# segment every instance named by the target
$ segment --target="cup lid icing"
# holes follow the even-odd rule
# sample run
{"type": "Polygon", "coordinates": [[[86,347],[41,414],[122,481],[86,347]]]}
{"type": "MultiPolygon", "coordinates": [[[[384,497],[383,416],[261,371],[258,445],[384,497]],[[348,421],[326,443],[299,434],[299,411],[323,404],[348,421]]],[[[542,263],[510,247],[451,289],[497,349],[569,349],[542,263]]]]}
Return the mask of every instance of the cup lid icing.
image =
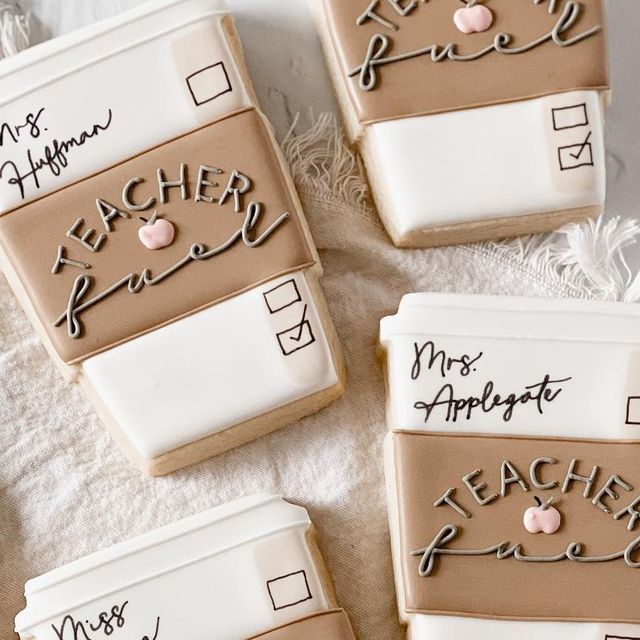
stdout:
{"type": "Polygon", "coordinates": [[[634,305],[612,302],[588,301],[584,300],[426,293],[416,293],[403,296],[397,315],[382,318],[380,329],[380,341],[384,347],[396,336],[427,333],[436,335],[491,337],[508,339],[566,340],[572,341],[640,344],[640,308],[634,305]]]}
{"type": "Polygon", "coordinates": [[[77,606],[125,588],[129,585],[153,578],[181,567],[261,539],[276,533],[293,529],[307,530],[312,524],[304,508],[288,503],[278,496],[265,494],[248,497],[201,513],[89,555],[28,581],[24,587],[28,605],[16,618],[16,629],[19,633],[77,606]]]}

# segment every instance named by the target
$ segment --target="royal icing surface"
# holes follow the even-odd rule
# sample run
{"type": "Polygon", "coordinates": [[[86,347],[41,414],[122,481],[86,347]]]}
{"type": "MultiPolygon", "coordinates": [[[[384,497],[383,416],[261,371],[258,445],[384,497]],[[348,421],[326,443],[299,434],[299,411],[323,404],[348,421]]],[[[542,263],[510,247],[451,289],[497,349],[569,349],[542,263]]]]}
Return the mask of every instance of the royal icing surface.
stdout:
{"type": "MultiPolygon", "coordinates": [[[[16,617],[16,630],[24,640],[96,640],[106,635],[115,640],[182,638],[186,640],[199,640],[213,635],[217,640],[244,640],[334,608],[314,559],[318,552],[309,538],[311,523],[305,510],[273,496],[255,496],[206,512],[89,556],[29,581],[26,586],[27,608],[16,617]]],[[[350,640],[349,636],[336,636],[336,640],[350,640]]]]}
{"type": "Polygon", "coordinates": [[[251,102],[232,54],[224,25],[229,19],[224,3],[219,0],[163,0],[143,7],[34,48],[0,64],[0,79],[3,89],[0,105],[0,212],[10,210],[105,168],[238,109],[250,106],[251,102]]]}
{"type": "Polygon", "coordinates": [[[133,448],[144,458],[152,458],[332,386],[338,382],[338,376],[314,301],[303,273],[298,272],[271,281],[226,301],[84,361],[83,369],[92,388],[99,396],[133,448]]]}
{"type": "Polygon", "coordinates": [[[605,200],[606,176],[602,105],[600,94],[595,91],[553,94],[542,98],[433,115],[380,122],[367,127],[366,146],[368,154],[375,159],[375,185],[392,216],[397,233],[406,234],[428,227],[552,211],[601,206],[605,200]]]}
{"type": "Polygon", "coordinates": [[[429,294],[415,294],[404,297],[397,315],[382,320],[381,342],[386,352],[388,380],[388,422],[391,428],[453,433],[473,433],[631,440],[640,440],[640,328],[638,311],[633,305],[557,300],[429,294]]]}

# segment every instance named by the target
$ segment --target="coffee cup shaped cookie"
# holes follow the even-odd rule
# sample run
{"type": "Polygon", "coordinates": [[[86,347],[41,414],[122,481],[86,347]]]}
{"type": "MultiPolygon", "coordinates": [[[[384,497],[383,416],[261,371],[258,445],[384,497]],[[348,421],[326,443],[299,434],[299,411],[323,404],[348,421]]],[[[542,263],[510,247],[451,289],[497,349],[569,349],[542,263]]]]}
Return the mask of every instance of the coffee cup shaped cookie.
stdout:
{"type": "Polygon", "coordinates": [[[310,0],[349,135],[362,154],[378,211],[394,243],[402,247],[424,247],[483,240],[551,230],[564,224],[601,213],[605,195],[605,160],[603,122],[609,89],[603,0],[441,0],[432,3],[415,0],[310,0]]]}
{"type": "Polygon", "coordinates": [[[164,474],[251,440],[322,408],[343,392],[341,351],[318,284],[322,268],[289,173],[269,125],[256,106],[231,16],[219,0],[173,0],[156,2],[40,46],[1,63],[3,135],[0,168],[0,252],[6,275],[53,357],[67,377],[85,388],[107,426],[137,467],[152,475],[164,474]]]}
{"type": "Polygon", "coordinates": [[[535,639],[541,634],[572,639],[631,638],[640,636],[640,617],[633,592],[640,566],[640,476],[636,462],[640,453],[640,421],[637,414],[640,385],[638,311],[631,305],[577,301],[431,294],[405,295],[396,316],[381,320],[380,351],[386,368],[388,433],[385,444],[385,466],[396,585],[401,620],[410,626],[411,638],[436,640],[459,637],[535,639]]]}
{"type": "Polygon", "coordinates": [[[276,496],[251,496],[205,512],[80,559],[29,581],[25,586],[27,606],[16,618],[16,630],[21,639],[45,640],[70,637],[153,638],[178,637],[191,640],[212,636],[219,640],[303,640],[312,636],[335,640],[355,640],[347,616],[336,604],[332,586],[316,545],[313,526],[305,509],[288,503],[276,496]]]}

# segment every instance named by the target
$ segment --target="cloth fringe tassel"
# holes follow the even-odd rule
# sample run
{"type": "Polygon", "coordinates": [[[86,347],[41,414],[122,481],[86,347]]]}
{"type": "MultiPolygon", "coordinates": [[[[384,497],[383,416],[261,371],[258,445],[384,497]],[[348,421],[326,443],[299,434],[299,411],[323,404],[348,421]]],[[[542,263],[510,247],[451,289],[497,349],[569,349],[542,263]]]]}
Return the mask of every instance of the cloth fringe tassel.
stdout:
{"type": "Polygon", "coordinates": [[[17,5],[0,2],[0,59],[6,58],[26,49],[29,47],[31,34],[30,19],[29,14],[25,15],[17,5]]]}

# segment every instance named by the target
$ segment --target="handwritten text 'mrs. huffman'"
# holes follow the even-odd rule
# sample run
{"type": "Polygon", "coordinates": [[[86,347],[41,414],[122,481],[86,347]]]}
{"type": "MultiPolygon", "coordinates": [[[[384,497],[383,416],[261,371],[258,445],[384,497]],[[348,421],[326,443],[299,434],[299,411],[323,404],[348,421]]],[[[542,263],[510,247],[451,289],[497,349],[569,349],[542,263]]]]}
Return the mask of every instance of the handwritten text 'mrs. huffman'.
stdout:
{"type": "Polygon", "coordinates": [[[45,111],[44,107],[38,110],[25,115],[21,122],[17,123],[4,121],[0,125],[0,147],[9,146],[11,143],[16,144],[25,136],[35,139],[39,138],[43,131],[43,128],[39,121],[45,111]]]}
{"type": "MultiPolygon", "coordinates": [[[[61,139],[55,138],[41,149],[36,151],[30,148],[26,149],[26,156],[22,161],[16,158],[7,160],[0,166],[0,185],[4,182],[19,189],[21,199],[25,199],[28,186],[39,190],[43,172],[56,177],[60,176],[69,164],[69,152],[85,146],[90,141],[109,129],[113,121],[113,114],[110,108],[105,118],[101,121],[69,137],[61,139]]],[[[23,132],[24,126],[15,127],[5,126],[2,130],[4,142],[8,137],[16,143],[23,132]]],[[[39,122],[43,109],[38,112],[38,119],[25,120],[29,125],[31,138],[36,138],[40,136],[42,126],[39,122]]]]}
{"type": "Polygon", "coordinates": [[[420,401],[414,403],[414,408],[420,411],[424,411],[424,422],[427,423],[440,410],[444,412],[444,419],[448,422],[455,422],[460,419],[471,420],[477,410],[486,413],[500,413],[503,420],[508,423],[512,418],[516,409],[521,406],[534,405],[539,413],[543,414],[546,406],[554,402],[563,390],[562,384],[570,381],[571,377],[559,379],[552,379],[547,373],[541,381],[524,387],[522,391],[501,394],[495,392],[495,383],[491,381],[486,382],[481,394],[476,396],[457,397],[453,385],[448,383],[441,387],[430,402],[420,401]]]}

